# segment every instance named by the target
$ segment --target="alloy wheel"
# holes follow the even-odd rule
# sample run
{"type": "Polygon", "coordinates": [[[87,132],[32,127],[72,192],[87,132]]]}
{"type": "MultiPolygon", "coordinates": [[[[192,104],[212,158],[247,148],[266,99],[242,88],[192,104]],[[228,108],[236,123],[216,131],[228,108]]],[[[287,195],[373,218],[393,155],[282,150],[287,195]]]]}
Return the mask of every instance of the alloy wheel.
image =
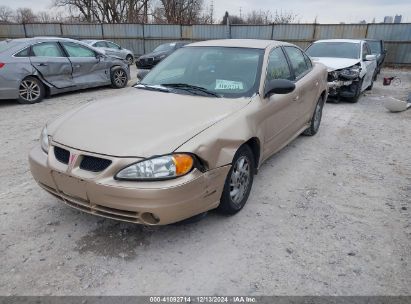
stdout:
{"type": "Polygon", "coordinates": [[[41,92],[41,90],[39,86],[35,81],[29,80],[23,80],[19,88],[19,94],[21,98],[30,102],[36,101],[40,96],[41,92]]]}
{"type": "Polygon", "coordinates": [[[236,162],[233,168],[230,181],[230,197],[232,201],[237,207],[241,208],[241,203],[243,199],[247,192],[250,182],[250,173],[251,175],[250,166],[250,160],[245,156],[241,156],[236,162]]]}
{"type": "Polygon", "coordinates": [[[117,70],[114,74],[114,80],[116,84],[118,87],[122,87],[126,84],[127,78],[127,77],[124,71],[122,70],[117,70]]]}

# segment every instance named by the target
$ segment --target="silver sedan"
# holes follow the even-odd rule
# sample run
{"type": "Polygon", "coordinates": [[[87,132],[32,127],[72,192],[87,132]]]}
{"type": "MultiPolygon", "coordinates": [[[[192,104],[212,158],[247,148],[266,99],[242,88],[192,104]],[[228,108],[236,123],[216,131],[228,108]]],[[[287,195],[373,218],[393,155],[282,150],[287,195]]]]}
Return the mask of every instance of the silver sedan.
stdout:
{"type": "Polygon", "coordinates": [[[70,91],[93,87],[110,85],[115,88],[122,88],[126,86],[130,77],[130,71],[127,62],[118,58],[109,56],[86,44],[73,39],[46,37],[18,39],[0,41],[0,99],[15,99],[22,104],[30,104],[40,102],[45,96],[70,91]]]}
{"type": "Polygon", "coordinates": [[[129,65],[132,65],[134,61],[134,55],[132,51],[124,48],[121,46],[113,42],[105,40],[83,40],[83,42],[96,48],[102,51],[106,54],[109,55],[116,56],[127,61],[129,65]]]}

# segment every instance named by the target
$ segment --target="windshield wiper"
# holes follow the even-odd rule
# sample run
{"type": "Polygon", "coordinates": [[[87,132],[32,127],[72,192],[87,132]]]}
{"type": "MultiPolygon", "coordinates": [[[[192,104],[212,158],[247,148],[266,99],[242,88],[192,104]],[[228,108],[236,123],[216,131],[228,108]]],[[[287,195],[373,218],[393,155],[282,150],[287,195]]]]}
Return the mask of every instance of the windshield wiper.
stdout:
{"type": "Polygon", "coordinates": [[[138,84],[137,84],[133,87],[137,88],[149,90],[156,91],[165,92],[169,93],[170,91],[170,90],[162,86],[156,85],[148,85],[140,83],[138,84]]]}
{"type": "Polygon", "coordinates": [[[166,87],[175,88],[188,91],[193,93],[197,91],[197,92],[201,92],[211,96],[217,97],[221,97],[220,95],[205,88],[198,86],[182,83],[164,83],[166,84],[161,84],[161,86],[166,87]]]}

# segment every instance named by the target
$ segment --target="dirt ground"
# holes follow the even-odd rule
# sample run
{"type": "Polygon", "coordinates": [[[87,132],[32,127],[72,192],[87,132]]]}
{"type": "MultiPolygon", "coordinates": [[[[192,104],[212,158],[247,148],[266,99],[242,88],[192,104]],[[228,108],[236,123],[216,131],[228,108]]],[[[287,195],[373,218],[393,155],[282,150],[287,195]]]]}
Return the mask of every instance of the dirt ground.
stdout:
{"type": "Polygon", "coordinates": [[[31,176],[27,160],[28,151],[37,143],[43,125],[61,113],[85,103],[106,97],[125,94],[134,89],[114,90],[109,88],[97,89],[55,96],[35,105],[19,105],[12,101],[1,101],[0,106],[0,207],[0,295],[222,295],[411,295],[411,110],[395,114],[389,113],[383,106],[384,96],[404,97],[411,89],[411,72],[384,69],[371,93],[367,92],[357,104],[343,103],[326,105],[320,131],[315,137],[300,137],[265,163],[256,177],[247,206],[234,217],[223,217],[212,212],[198,223],[157,227],[146,227],[123,223],[81,213],[66,206],[38,187],[31,176]],[[402,78],[402,87],[382,87],[382,76],[397,74],[402,78]]]}

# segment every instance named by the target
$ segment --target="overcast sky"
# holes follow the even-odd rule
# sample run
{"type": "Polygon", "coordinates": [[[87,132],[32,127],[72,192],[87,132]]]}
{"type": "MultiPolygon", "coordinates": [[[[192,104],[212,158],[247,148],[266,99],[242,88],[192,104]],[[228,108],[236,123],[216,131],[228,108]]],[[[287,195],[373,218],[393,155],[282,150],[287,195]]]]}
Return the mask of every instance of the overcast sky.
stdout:
{"type": "MultiPolygon", "coordinates": [[[[385,16],[399,14],[403,14],[403,22],[411,22],[411,7],[410,0],[284,0],[214,0],[214,6],[216,18],[220,20],[227,9],[230,14],[240,15],[240,8],[244,17],[252,10],[264,10],[293,12],[298,15],[298,21],[303,22],[313,22],[316,17],[318,22],[323,23],[336,23],[345,22],[347,23],[358,22],[363,19],[370,23],[375,16],[377,22],[381,22],[385,16]]],[[[13,8],[24,7],[29,7],[36,11],[49,10],[53,0],[16,0],[10,1],[4,0],[0,0],[0,5],[7,5],[13,8]]],[[[211,3],[211,0],[204,0],[207,6],[211,3]]]]}

